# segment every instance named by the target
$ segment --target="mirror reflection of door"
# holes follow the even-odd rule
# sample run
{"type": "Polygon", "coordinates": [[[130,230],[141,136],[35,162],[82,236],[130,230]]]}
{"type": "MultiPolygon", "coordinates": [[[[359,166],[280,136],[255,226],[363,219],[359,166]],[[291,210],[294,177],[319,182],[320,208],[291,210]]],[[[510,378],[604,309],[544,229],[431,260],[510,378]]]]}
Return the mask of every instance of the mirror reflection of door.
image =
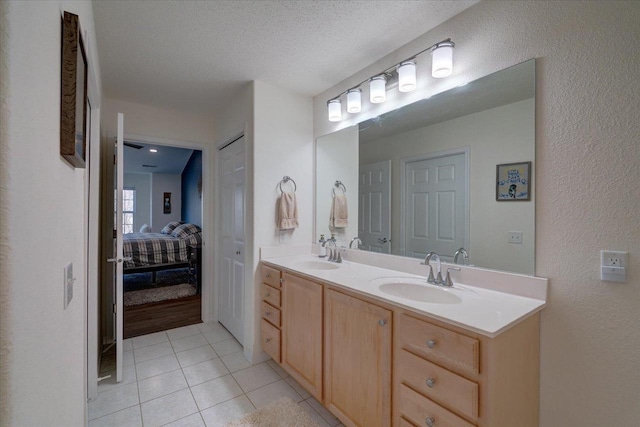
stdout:
{"type": "Polygon", "coordinates": [[[402,210],[405,224],[404,255],[423,259],[428,252],[433,251],[440,255],[444,260],[451,261],[456,250],[465,246],[467,223],[467,186],[466,153],[458,153],[449,155],[412,160],[405,163],[404,196],[404,205],[402,210]]]}
{"type": "Polygon", "coordinates": [[[359,210],[358,235],[362,242],[361,248],[369,251],[383,253],[391,253],[391,242],[390,237],[391,229],[391,185],[390,181],[391,161],[387,160],[366,165],[362,165],[359,169],[359,210]]]}

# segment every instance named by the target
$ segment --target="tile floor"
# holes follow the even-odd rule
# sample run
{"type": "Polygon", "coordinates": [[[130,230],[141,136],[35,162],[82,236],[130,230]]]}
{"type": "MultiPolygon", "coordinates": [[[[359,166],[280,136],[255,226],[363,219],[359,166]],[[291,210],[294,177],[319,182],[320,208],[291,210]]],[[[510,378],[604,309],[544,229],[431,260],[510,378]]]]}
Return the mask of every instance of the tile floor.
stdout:
{"type": "Polygon", "coordinates": [[[273,361],[251,365],[244,357],[241,346],[224,327],[217,323],[203,323],[124,340],[123,379],[120,383],[115,383],[115,362],[113,352],[103,357],[100,376],[113,375],[99,383],[97,400],[89,402],[89,427],[107,426],[128,427],[138,426],[205,427],[224,426],[229,422],[284,396],[289,396],[303,407],[321,427],[343,426],[338,420],[273,361]]]}

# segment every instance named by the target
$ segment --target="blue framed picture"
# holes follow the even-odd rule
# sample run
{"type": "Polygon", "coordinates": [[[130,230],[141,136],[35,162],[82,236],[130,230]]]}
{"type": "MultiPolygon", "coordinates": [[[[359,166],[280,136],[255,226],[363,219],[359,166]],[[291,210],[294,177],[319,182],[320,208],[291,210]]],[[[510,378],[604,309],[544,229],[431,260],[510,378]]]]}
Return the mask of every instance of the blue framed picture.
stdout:
{"type": "Polygon", "coordinates": [[[498,164],[496,172],[496,201],[531,201],[530,185],[531,169],[532,162],[520,162],[521,163],[498,164]]]}

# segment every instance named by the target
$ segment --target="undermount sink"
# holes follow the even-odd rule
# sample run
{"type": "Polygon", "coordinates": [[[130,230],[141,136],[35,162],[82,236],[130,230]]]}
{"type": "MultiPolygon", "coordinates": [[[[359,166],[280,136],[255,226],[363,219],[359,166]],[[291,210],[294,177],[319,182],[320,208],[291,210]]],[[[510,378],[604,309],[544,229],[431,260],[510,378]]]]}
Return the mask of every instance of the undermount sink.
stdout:
{"type": "Polygon", "coordinates": [[[427,303],[448,304],[457,304],[461,302],[461,298],[453,293],[449,288],[440,288],[426,284],[426,279],[422,280],[418,279],[402,278],[393,278],[391,279],[376,279],[376,282],[383,282],[378,288],[381,292],[393,296],[427,303]]]}
{"type": "Polygon", "coordinates": [[[334,270],[339,268],[339,264],[334,264],[327,261],[301,261],[297,263],[294,266],[305,269],[324,270],[334,270]]]}

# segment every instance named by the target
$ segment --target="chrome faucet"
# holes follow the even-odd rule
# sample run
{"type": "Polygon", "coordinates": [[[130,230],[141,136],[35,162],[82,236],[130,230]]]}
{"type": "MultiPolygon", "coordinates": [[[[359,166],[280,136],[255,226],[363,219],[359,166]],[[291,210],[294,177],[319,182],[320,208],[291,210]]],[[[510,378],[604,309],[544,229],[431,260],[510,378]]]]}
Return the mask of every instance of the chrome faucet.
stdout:
{"type": "Polygon", "coordinates": [[[333,244],[334,249],[332,250],[331,248],[327,247],[327,253],[329,256],[328,261],[333,262],[337,262],[338,258],[338,250],[335,235],[332,235],[331,238],[327,239],[321,246],[326,247],[329,243],[333,244]]]}
{"type": "Polygon", "coordinates": [[[424,260],[423,264],[429,266],[429,275],[427,281],[433,284],[444,285],[445,283],[442,277],[441,270],[441,262],[440,258],[438,254],[434,252],[429,252],[426,256],[424,260]],[[433,267],[429,264],[433,257],[437,262],[438,271],[436,276],[434,279],[433,267]]]}
{"type": "Polygon", "coordinates": [[[468,265],[469,261],[469,256],[466,250],[462,247],[457,250],[454,255],[453,263],[456,264],[458,263],[458,258],[461,254],[462,256],[462,264],[464,265],[468,265]]]}
{"type": "Polygon", "coordinates": [[[357,241],[357,244],[356,249],[358,249],[360,245],[362,245],[363,244],[361,240],[358,236],[356,236],[351,240],[349,245],[349,249],[352,249],[352,246],[355,241],[357,241]]]}

